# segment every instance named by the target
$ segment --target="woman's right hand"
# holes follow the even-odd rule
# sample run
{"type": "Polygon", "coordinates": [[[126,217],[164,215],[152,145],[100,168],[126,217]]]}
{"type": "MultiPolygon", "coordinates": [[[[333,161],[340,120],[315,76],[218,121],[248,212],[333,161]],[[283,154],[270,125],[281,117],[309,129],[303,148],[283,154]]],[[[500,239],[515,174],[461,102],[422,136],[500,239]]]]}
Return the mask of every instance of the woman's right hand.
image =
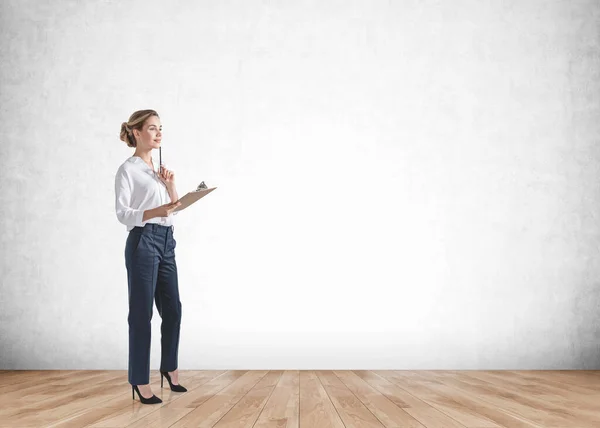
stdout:
{"type": "Polygon", "coordinates": [[[154,217],[168,217],[177,207],[181,205],[181,202],[177,201],[175,202],[169,203],[158,207],[154,209],[154,217]]]}

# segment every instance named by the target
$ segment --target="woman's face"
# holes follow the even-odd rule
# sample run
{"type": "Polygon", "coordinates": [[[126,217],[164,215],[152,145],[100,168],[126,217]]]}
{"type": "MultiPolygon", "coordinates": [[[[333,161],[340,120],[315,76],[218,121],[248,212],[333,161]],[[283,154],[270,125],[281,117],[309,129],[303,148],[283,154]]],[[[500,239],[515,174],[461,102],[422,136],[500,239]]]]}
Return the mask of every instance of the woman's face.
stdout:
{"type": "Polygon", "coordinates": [[[137,138],[137,147],[144,149],[159,149],[162,137],[162,127],[160,120],[157,116],[152,116],[146,120],[141,130],[134,130],[134,134],[137,138]]]}

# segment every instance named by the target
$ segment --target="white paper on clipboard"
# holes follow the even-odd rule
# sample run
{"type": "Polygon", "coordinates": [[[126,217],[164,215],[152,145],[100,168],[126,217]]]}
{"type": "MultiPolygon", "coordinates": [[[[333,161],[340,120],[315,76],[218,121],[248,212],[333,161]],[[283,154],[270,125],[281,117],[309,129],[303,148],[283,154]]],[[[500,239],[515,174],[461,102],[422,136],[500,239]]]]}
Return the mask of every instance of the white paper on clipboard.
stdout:
{"type": "Polygon", "coordinates": [[[203,189],[190,192],[185,195],[178,200],[182,204],[176,208],[173,212],[177,212],[182,210],[188,207],[211,192],[217,188],[213,187],[214,188],[203,189]]]}

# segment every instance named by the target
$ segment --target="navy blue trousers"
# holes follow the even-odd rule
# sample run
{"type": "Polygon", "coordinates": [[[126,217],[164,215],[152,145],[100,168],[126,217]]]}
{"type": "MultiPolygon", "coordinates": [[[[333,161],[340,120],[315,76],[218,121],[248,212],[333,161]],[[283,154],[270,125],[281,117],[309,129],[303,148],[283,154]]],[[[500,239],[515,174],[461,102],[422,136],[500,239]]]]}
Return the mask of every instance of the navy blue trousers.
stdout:
{"type": "Polygon", "coordinates": [[[125,257],[128,279],[129,312],[128,316],[129,332],[129,353],[128,376],[129,383],[133,385],[149,384],[150,373],[151,323],[154,301],[162,319],[161,326],[161,358],[160,371],[173,371],[178,368],[178,352],[182,307],[179,296],[177,269],[174,250],[176,245],[171,226],[148,223],[143,227],[136,227],[130,231],[126,241],[125,257]]]}

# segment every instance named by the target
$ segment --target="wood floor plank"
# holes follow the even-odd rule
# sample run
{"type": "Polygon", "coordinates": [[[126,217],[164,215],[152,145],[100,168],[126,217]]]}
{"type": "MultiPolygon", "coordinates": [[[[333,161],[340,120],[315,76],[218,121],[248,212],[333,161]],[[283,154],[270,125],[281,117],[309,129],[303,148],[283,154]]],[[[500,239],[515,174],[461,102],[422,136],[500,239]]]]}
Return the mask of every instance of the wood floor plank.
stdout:
{"type": "MultiPolygon", "coordinates": [[[[334,371],[334,373],[340,380],[385,427],[392,427],[401,426],[407,428],[425,428],[425,426],[379,391],[356,374],[351,371],[334,371]]],[[[463,428],[463,425],[457,425],[458,428],[463,428]]]]}
{"type": "Polygon", "coordinates": [[[475,395],[481,400],[485,401],[499,408],[503,409],[504,412],[531,422],[544,427],[552,427],[564,425],[568,425],[572,422],[564,417],[553,413],[545,408],[539,408],[534,401],[529,398],[511,391],[508,386],[498,387],[488,382],[484,382],[469,376],[465,373],[456,374],[453,379],[447,378],[444,383],[463,391],[475,395]]]}
{"type": "MultiPolygon", "coordinates": [[[[140,414],[137,409],[141,406],[146,406],[139,402],[138,396],[134,402],[131,397],[131,387],[127,384],[128,391],[113,398],[98,404],[95,408],[81,411],[59,420],[50,427],[58,427],[62,428],[101,425],[126,425],[130,423],[135,424],[137,420],[144,419],[144,414],[140,414]],[[136,414],[136,417],[127,417],[136,414]]],[[[179,376],[180,383],[191,391],[223,373],[223,371],[183,371],[179,376]]],[[[150,379],[153,392],[163,400],[161,407],[173,402],[184,396],[166,389],[160,390],[160,384],[159,375],[153,372],[150,379]]],[[[155,424],[154,418],[158,417],[162,421],[171,419],[175,422],[194,408],[184,408],[180,411],[162,412],[157,416],[151,417],[148,423],[155,424]]],[[[149,406],[155,408],[157,406],[149,406]]]]}
{"type": "Polygon", "coordinates": [[[418,384],[414,380],[410,380],[403,376],[391,371],[375,371],[375,373],[393,382],[410,393],[427,402],[434,402],[441,399],[450,398],[465,407],[474,411],[478,414],[494,422],[502,427],[511,428],[545,428],[518,415],[514,415],[506,412],[501,408],[482,400],[475,394],[471,394],[464,392],[459,389],[443,384],[436,385],[435,390],[422,384],[418,384]]]}
{"type": "Polygon", "coordinates": [[[253,428],[299,428],[299,401],[300,397],[299,384],[299,370],[292,371],[286,370],[281,377],[273,392],[269,398],[253,428]]]}
{"type": "Polygon", "coordinates": [[[121,376],[111,372],[97,371],[93,372],[80,373],[74,372],[71,379],[67,380],[63,379],[69,376],[55,376],[47,375],[32,379],[20,384],[13,384],[10,390],[4,390],[0,394],[5,405],[0,412],[0,416],[8,416],[8,407],[19,407],[28,401],[28,397],[34,397],[33,404],[37,401],[42,401],[34,399],[40,395],[47,395],[51,393],[52,398],[59,399],[60,395],[68,396],[78,389],[80,385],[87,386],[95,386],[104,382],[113,380],[121,376]]]}
{"type": "Polygon", "coordinates": [[[99,372],[93,376],[74,374],[73,388],[65,390],[61,385],[57,386],[55,394],[45,394],[35,402],[21,405],[16,405],[14,399],[9,399],[7,408],[0,409],[0,420],[16,425],[47,424],[81,410],[90,408],[99,402],[113,397],[119,390],[109,386],[105,382],[115,382],[115,373],[107,373],[99,372]]]}
{"type": "Polygon", "coordinates": [[[231,410],[212,427],[216,428],[252,428],[257,420],[263,408],[273,392],[283,373],[282,371],[270,371],[267,375],[260,380],[248,393],[239,400],[231,410]]]}
{"type": "MultiPolygon", "coordinates": [[[[79,413],[48,426],[48,428],[73,428],[90,427],[102,420],[106,420],[114,417],[118,413],[122,412],[125,408],[115,411],[115,409],[105,408],[92,408],[87,411],[79,413]]],[[[164,426],[168,426],[188,412],[193,411],[191,407],[186,409],[174,409],[172,412],[181,411],[181,414],[169,424],[162,425],[164,426]]],[[[164,407],[156,411],[165,411],[164,407]]],[[[129,404],[129,409],[135,405],[129,404]]]]}
{"type": "Polygon", "coordinates": [[[315,371],[316,374],[340,416],[346,428],[382,428],[386,427],[382,423],[356,396],[332,371],[315,371]]]}
{"type": "Polygon", "coordinates": [[[52,383],[64,377],[69,377],[69,371],[61,371],[55,370],[40,374],[32,374],[28,372],[24,372],[16,374],[8,374],[0,376],[0,396],[3,396],[8,393],[21,390],[26,388],[38,386],[40,382],[47,383],[52,383]]]}
{"type": "Polygon", "coordinates": [[[217,428],[442,428],[600,428],[600,371],[530,370],[519,371],[435,370],[360,370],[308,371],[304,370],[252,371],[241,370],[223,371],[199,370],[179,372],[180,383],[188,388],[187,393],[174,393],[167,385],[161,389],[158,371],[151,371],[150,382],[154,393],[164,401],[160,404],[148,406],[132,399],[126,371],[77,370],[73,371],[0,371],[0,395],[0,427],[89,428],[192,427],[217,428]]]}
{"type": "MultiPolygon", "coordinates": [[[[449,398],[445,398],[441,399],[428,400],[428,404],[468,428],[503,428],[502,426],[487,418],[483,415],[477,412],[477,410],[473,408],[469,408],[449,398]]],[[[418,415],[419,409],[409,409],[410,414],[418,415]]],[[[426,422],[424,423],[428,426],[426,422]]]]}
{"type": "Polygon", "coordinates": [[[226,390],[226,388],[248,373],[247,371],[241,370],[233,370],[220,374],[209,381],[202,384],[200,387],[189,390],[177,400],[166,404],[165,407],[170,408],[190,408],[195,409],[220,392],[226,390]]]}
{"type": "MultiPolygon", "coordinates": [[[[2,382],[2,389],[0,389],[0,393],[4,393],[3,388],[33,380],[45,379],[52,376],[56,376],[67,375],[74,372],[72,371],[48,370],[16,370],[12,371],[6,371],[0,375],[0,379],[2,382]]],[[[89,371],[76,371],[81,372],[89,373],[89,371]]]]}
{"type": "Polygon", "coordinates": [[[316,374],[311,371],[300,371],[300,427],[323,428],[345,428],[344,424],[341,419],[330,398],[316,374]]]}
{"type": "Polygon", "coordinates": [[[190,412],[194,410],[190,408],[167,408],[163,406],[157,410],[131,424],[125,426],[128,428],[158,428],[169,427],[171,426],[190,412]]]}
{"type": "Polygon", "coordinates": [[[463,405],[437,389],[438,386],[443,384],[444,371],[436,370],[432,371],[417,371],[410,379],[423,379],[429,381],[426,384],[430,390],[434,392],[435,396],[430,396],[425,400],[429,404],[466,427],[471,428],[500,428],[498,424],[478,413],[472,408],[463,405]]]}
{"type": "Polygon", "coordinates": [[[261,370],[259,371],[249,371],[237,379],[231,384],[201,404],[191,412],[171,426],[174,428],[188,428],[192,427],[199,428],[207,428],[212,427],[228,412],[234,407],[236,403],[262,379],[267,375],[268,371],[261,370]]]}
{"type": "Polygon", "coordinates": [[[517,401],[535,408],[544,410],[560,419],[551,424],[561,426],[565,424],[586,423],[594,427],[600,427],[600,415],[597,411],[600,405],[600,393],[582,396],[575,392],[540,383],[531,385],[529,380],[524,378],[516,373],[506,374],[495,372],[477,371],[479,372],[465,373],[466,376],[483,380],[495,386],[496,391],[508,391],[505,397],[511,397],[517,401]]]}
{"type": "Polygon", "coordinates": [[[355,370],[354,373],[379,391],[399,407],[402,408],[429,407],[427,403],[404,390],[394,383],[377,374],[376,372],[368,371],[355,370]]]}
{"type": "Polygon", "coordinates": [[[595,392],[600,392],[600,378],[594,376],[590,376],[586,373],[582,373],[576,370],[558,370],[552,371],[540,370],[540,375],[552,378],[556,381],[573,386],[583,387],[595,392]]]}
{"type": "MultiPolygon", "coordinates": [[[[575,393],[581,396],[597,396],[598,391],[583,384],[566,383],[552,373],[546,373],[542,371],[527,371],[520,374],[520,377],[524,380],[538,384],[550,386],[566,390],[572,393],[575,393]]],[[[511,371],[506,375],[513,374],[519,374],[511,371]]]]}
{"type": "MultiPolygon", "coordinates": [[[[131,399],[131,386],[127,384],[128,391],[127,396],[121,396],[111,401],[105,403],[104,407],[112,410],[93,423],[88,425],[89,428],[107,428],[126,427],[137,423],[142,420],[148,420],[147,424],[155,423],[155,420],[164,417],[174,422],[194,409],[168,412],[160,412],[160,409],[170,404],[183,397],[185,394],[172,392],[168,387],[160,388],[160,374],[154,371],[150,375],[150,383],[154,394],[163,400],[163,403],[150,406],[140,403],[137,393],[135,395],[135,401],[131,399]]],[[[207,376],[201,375],[189,377],[187,373],[183,372],[180,376],[180,383],[188,388],[192,391],[207,382],[207,376]]],[[[217,374],[208,374],[209,378],[217,374]]]]}

